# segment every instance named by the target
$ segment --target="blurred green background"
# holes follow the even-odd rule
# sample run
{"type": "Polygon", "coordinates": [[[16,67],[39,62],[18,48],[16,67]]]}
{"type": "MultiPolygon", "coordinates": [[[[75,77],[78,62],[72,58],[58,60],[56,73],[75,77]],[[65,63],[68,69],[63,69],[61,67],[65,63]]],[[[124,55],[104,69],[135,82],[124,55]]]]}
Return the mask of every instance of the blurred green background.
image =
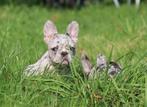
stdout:
{"type": "MultiPolygon", "coordinates": [[[[14,4],[12,5],[17,4],[17,5],[24,4],[31,6],[34,5],[41,5],[46,4],[44,5],[49,5],[53,6],[53,1],[54,3],[56,2],[57,4],[57,1],[60,5],[65,3],[67,5],[74,4],[74,6],[77,6],[81,3],[79,2],[84,2],[84,4],[88,5],[93,4],[93,5],[95,4],[108,5],[112,4],[111,5],[113,4],[113,0],[1,0],[0,3],[1,5],[6,4],[14,4]]],[[[126,4],[129,0],[117,0],[121,3],[126,4]]],[[[147,2],[146,0],[141,0],[142,5],[143,4],[146,4],[147,2]]],[[[135,3],[135,0],[130,0],[132,3],[135,3]]]]}

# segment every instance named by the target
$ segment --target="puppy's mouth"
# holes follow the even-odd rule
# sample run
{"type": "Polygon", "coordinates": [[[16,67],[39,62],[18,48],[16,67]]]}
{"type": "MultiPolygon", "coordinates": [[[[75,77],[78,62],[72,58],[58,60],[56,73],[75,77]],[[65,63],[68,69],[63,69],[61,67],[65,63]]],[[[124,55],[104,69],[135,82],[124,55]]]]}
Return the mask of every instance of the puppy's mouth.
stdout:
{"type": "Polygon", "coordinates": [[[63,58],[62,62],[60,62],[64,65],[68,65],[69,64],[69,60],[67,58],[63,58]]]}

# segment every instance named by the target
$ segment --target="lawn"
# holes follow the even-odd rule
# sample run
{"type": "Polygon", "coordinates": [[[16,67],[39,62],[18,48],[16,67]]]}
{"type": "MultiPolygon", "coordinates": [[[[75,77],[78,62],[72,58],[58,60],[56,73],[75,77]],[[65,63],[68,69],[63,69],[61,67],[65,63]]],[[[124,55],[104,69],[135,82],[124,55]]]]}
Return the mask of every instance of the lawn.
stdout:
{"type": "Polygon", "coordinates": [[[24,5],[20,6],[12,6],[14,5],[6,6],[0,6],[0,78],[0,106],[3,107],[64,107],[120,107],[143,107],[145,102],[145,77],[147,70],[147,7],[143,4],[139,11],[134,7],[122,6],[119,10],[112,6],[90,6],[80,9],[82,10],[52,9],[46,8],[39,6],[33,6],[29,7],[24,5]],[[54,21],[60,33],[64,33],[67,26],[70,21],[75,20],[79,22],[80,26],[79,40],[77,46],[77,53],[71,66],[71,75],[61,75],[57,73],[52,73],[47,75],[32,77],[23,77],[22,72],[26,66],[35,62],[47,49],[47,47],[43,41],[43,26],[47,19],[54,21]],[[83,50],[88,54],[93,64],[95,64],[96,56],[100,51],[113,60],[117,60],[122,65],[123,69],[119,75],[112,79],[104,72],[96,79],[88,80],[83,76],[80,60],[80,55],[83,50]]]}

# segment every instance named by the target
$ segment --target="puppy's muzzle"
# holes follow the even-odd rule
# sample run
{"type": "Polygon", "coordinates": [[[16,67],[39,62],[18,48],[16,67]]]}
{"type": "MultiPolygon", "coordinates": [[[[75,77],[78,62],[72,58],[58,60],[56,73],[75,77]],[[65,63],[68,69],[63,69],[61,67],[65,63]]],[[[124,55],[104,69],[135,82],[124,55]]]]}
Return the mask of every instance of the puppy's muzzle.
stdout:
{"type": "Polygon", "coordinates": [[[68,52],[64,51],[62,53],[61,51],[62,60],[62,64],[67,65],[69,64],[68,56],[68,52]]]}
{"type": "Polygon", "coordinates": [[[61,56],[64,57],[65,57],[69,54],[66,52],[61,52],[61,56]]]}

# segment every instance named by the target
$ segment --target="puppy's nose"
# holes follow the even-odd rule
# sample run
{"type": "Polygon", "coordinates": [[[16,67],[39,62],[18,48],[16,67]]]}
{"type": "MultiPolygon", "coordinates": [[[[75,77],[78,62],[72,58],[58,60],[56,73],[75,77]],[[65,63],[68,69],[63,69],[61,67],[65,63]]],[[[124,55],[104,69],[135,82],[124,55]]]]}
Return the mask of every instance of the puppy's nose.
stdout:
{"type": "Polygon", "coordinates": [[[62,52],[61,54],[64,58],[68,53],[67,52],[62,52]]]}

